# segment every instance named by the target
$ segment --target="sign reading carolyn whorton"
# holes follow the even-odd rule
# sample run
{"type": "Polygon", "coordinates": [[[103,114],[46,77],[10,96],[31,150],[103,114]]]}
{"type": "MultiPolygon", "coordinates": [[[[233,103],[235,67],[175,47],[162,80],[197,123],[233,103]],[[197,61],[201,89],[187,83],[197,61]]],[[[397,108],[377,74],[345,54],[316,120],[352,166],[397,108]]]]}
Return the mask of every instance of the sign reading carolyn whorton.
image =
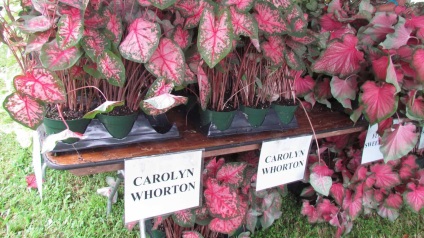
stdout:
{"type": "Polygon", "coordinates": [[[202,160],[202,151],[198,150],[172,154],[168,154],[149,157],[143,157],[131,159],[125,161],[125,223],[140,220],[181,210],[198,206],[200,205],[201,178],[202,160]]]}
{"type": "Polygon", "coordinates": [[[262,144],[257,175],[257,182],[256,189],[257,191],[296,181],[303,179],[312,135],[265,142],[262,144]]]}

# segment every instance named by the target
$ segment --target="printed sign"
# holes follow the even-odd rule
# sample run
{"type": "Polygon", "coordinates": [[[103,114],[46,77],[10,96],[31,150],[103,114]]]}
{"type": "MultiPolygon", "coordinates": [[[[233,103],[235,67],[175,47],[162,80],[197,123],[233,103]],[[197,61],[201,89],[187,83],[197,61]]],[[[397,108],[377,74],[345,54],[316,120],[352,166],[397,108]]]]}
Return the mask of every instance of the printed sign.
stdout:
{"type": "Polygon", "coordinates": [[[199,206],[200,205],[202,158],[202,151],[190,151],[188,152],[136,158],[125,161],[125,223],[141,220],[181,210],[199,206]]]}
{"type": "Polygon", "coordinates": [[[41,151],[40,145],[39,136],[37,131],[34,131],[33,134],[33,149],[32,153],[34,173],[36,178],[37,187],[39,192],[40,197],[42,200],[42,179],[43,181],[42,174],[42,164],[40,151],[41,151]]]}
{"type": "Polygon", "coordinates": [[[377,133],[378,128],[378,124],[374,124],[374,125],[369,127],[367,133],[363,151],[362,155],[362,159],[361,163],[363,164],[383,159],[383,155],[380,150],[379,136],[377,133]]]}
{"type": "Polygon", "coordinates": [[[312,137],[312,135],[265,142],[262,145],[258,168],[256,190],[257,191],[296,181],[303,179],[309,150],[312,137]]]}

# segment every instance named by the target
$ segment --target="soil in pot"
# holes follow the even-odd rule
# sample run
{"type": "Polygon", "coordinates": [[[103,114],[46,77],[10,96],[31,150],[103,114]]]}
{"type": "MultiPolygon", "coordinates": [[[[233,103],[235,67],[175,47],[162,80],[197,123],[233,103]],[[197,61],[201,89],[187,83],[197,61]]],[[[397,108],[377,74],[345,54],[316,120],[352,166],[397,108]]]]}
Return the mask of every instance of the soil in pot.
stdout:
{"type": "Polygon", "coordinates": [[[272,107],[276,112],[279,119],[283,124],[289,124],[293,119],[295,113],[299,105],[298,103],[293,101],[294,100],[284,100],[284,99],[279,101],[273,102],[272,107]]]}
{"type": "Polygon", "coordinates": [[[106,130],[115,138],[120,139],[125,138],[130,132],[138,116],[139,111],[131,111],[128,107],[124,106],[114,108],[110,113],[104,114],[98,114],[97,117],[101,123],[105,126],[106,130]]]}

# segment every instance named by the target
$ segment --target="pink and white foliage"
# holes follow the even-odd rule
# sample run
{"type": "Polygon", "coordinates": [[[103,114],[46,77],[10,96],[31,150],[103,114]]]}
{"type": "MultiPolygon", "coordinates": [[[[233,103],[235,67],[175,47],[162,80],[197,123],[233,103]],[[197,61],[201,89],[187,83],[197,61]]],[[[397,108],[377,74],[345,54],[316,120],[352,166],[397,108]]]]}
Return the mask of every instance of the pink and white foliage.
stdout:
{"type": "Polygon", "coordinates": [[[210,8],[206,8],[201,18],[199,25],[199,29],[197,45],[200,54],[209,67],[212,68],[224,58],[231,51],[232,47],[232,41],[233,37],[231,23],[230,14],[228,10],[222,10],[217,16],[210,8]]]}
{"type": "Polygon", "coordinates": [[[93,30],[91,36],[84,36],[81,41],[80,43],[86,54],[93,62],[97,62],[97,60],[102,53],[106,50],[110,48],[110,44],[109,42],[103,34],[95,30],[96,34],[93,30]]]}
{"type": "Polygon", "coordinates": [[[42,16],[38,16],[28,17],[23,24],[20,24],[19,27],[23,32],[30,33],[43,32],[49,29],[53,26],[53,24],[52,20],[48,17],[41,15],[42,16]]]}
{"type": "Polygon", "coordinates": [[[330,176],[330,178],[333,174],[334,173],[333,170],[329,169],[327,165],[325,163],[321,163],[317,162],[318,163],[314,163],[310,168],[311,172],[312,172],[318,175],[323,176],[330,176]]]}
{"type": "Polygon", "coordinates": [[[171,40],[167,38],[162,38],[159,43],[158,47],[152,55],[148,62],[145,66],[147,70],[157,77],[164,77],[175,85],[179,85],[183,84],[184,80],[185,72],[185,62],[184,55],[182,51],[178,46],[178,45],[171,40]]]}
{"type": "Polygon", "coordinates": [[[40,57],[41,62],[44,67],[50,70],[54,71],[67,69],[72,67],[79,59],[83,53],[80,49],[75,46],[68,48],[64,50],[60,49],[58,45],[56,40],[54,40],[49,43],[44,44],[41,50],[40,57]]]}
{"type": "Polygon", "coordinates": [[[294,87],[296,94],[297,97],[303,97],[307,94],[313,90],[315,83],[314,79],[311,76],[307,75],[304,77],[299,77],[295,78],[294,83],[294,87]]]}
{"type": "Polygon", "coordinates": [[[258,27],[257,23],[255,19],[251,14],[247,13],[241,13],[237,11],[235,7],[230,7],[232,25],[233,27],[234,35],[238,36],[243,35],[251,38],[252,39],[258,39],[258,27]]]}
{"type": "Polygon", "coordinates": [[[75,138],[82,139],[84,138],[84,135],[80,133],[71,131],[70,129],[66,129],[58,133],[49,135],[44,139],[43,144],[41,149],[41,153],[46,153],[52,151],[55,147],[58,142],[71,138],[75,138]]]}
{"type": "Polygon", "coordinates": [[[317,61],[316,60],[312,66],[313,70],[318,73],[324,73],[337,76],[341,78],[344,78],[359,71],[360,69],[360,64],[363,60],[364,54],[356,48],[358,40],[355,35],[350,34],[346,34],[341,40],[337,39],[330,42],[326,49],[321,55],[317,61]]]}
{"type": "Polygon", "coordinates": [[[258,24],[258,28],[265,33],[270,35],[287,33],[288,28],[287,23],[285,22],[283,17],[280,11],[271,4],[266,2],[256,2],[254,6],[254,16],[258,24]]]}
{"type": "Polygon", "coordinates": [[[239,216],[226,220],[218,218],[213,218],[209,224],[209,229],[213,231],[225,234],[232,234],[241,226],[243,222],[244,216],[239,216]]]}
{"type": "Polygon", "coordinates": [[[146,114],[154,116],[157,115],[167,112],[167,111],[176,106],[187,103],[187,98],[182,96],[176,96],[169,93],[165,93],[158,96],[155,96],[144,100],[140,102],[140,106],[141,108],[146,114]]]}
{"type": "Polygon", "coordinates": [[[150,22],[145,20],[141,18],[137,18],[128,28],[128,34],[119,46],[119,50],[123,57],[129,60],[134,61],[140,63],[146,63],[150,58],[156,49],[159,43],[160,33],[160,26],[156,23],[150,22]]]}
{"type": "Polygon", "coordinates": [[[284,10],[289,10],[289,9],[292,5],[293,1],[289,0],[268,0],[266,1],[271,3],[278,8],[284,10]]]}
{"type": "Polygon", "coordinates": [[[235,218],[239,216],[240,199],[236,192],[235,188],[229,185],[221,185],[214,179],[210,178],[206,181],[207,187],[204,192],[205,202],[208,208],[211,215],[215,217],[228,220],[229,219],[235,218]]]}
{"type": "Polygon", "coordinates": [[[304,188],[301,193],[300,196],[301,197],[311,197],[316,194],[314,188],[311,186],[307,186],[309,187],[304,188]]]}
{"type": "Polygon", "coordinates": [[[105,10],[104,14],[108,20],[107,25],[106,23],[105,33],[115,44],[119,44],[123,33],[123,29],[122,20],[120,16],[112,10],[110,9],[106,9],[108,10],[105,10]]]}
{"type": "Polygon", "coordinates": [[[194,224],[196,216],[195,216],[194,212],[190,209],[184,209],[186,210],[181,210],[173,213],[172,216],[173,220],[180,226],[183,227],[192,227],[194,224]]]}
{"type": "Polygon", "coordinates": [[[393,171],[393,169],[390,165],[377,163],[370,167],[370,171],[373,173],[372,177],[375,178],[375,182],[374,186],[378,188],[390,189],[397,185],[401,183],[400,179],[397,173],[393,171]]]}
{"type": "Polygon", "coordinates": [[[199,97],[202,110],[206,110],[206,109],[208,105],[211,94],[211,86],[208,78],[202,67],[202,64],[199,64],[197,70],[197,76],[199,88],[199,97]]]}
{"type": "Polygon", "coordinates": [[[362,192],[363,191],[355,191],[357,192],[353,195],[352,196],[352,191],[348,189],[349,190],[346,190],[345,196],[343,200],[343,203],[342,208],[348,213],[352,220],[353,220],[358,217],[360,213],[361,213],[363,208],[362,201],[362,196],[363,195],[359,196],[362,192]]]}
{"type": "Polygon", "coordinates": [[[263,51],[264,57],[269,60],[275,65],[281,65],[284,61],[284,50],[285,48],[283,39],[279,36],[271,36],[267,38],[269,39],[260,45],[263,51]]]}
{"type": "Polygon", "coordinates": [[[58,42],[59,48],[64,49],[74,46],[79,43],[79,42],[83,35],[83,23],[82,18],[69,15],[62,15],[57,25],[58,29],[57,28],[56,38],[58,42]]]}
{"type": "Polygon", "coordinates": [[[346,79],[341,79],[336,76],[333,76],[330,83],[331,88],[331,92],[334,98],[336,98],[345,108],[349,108],[352,109],[350,100],[355,100],[356,96],[357,88],[357,84],[356,77],[350,77],[346,79]],[[346,102],[346,99],[350,99],[348,100],[346,102]]]}
{"type": "Polygon", "coordinates": [[[424,49],[420,48],[416,49],[413,55],[411,64],[412,66],[415,70],[417,74],[417,80],[421,82],[422,84],[424,81],[424,66],[422,62],[424,62],[424,49]]]}
{"type": "Polygon", "coordinates": [[[310,205],[309,201],[305,200],[302,204],[301,214],[307,216],[309,224],[310,223],[316,223],[319,219],[319,215],[316,208],[312,205],[310,205]]]}
{"type": "Polygon", "coordinates": [[[383,204],[382,204],[378,207],[377,214],[384,218],[386,218],[393,222],[398,218],[399,214],[399,213],[398,209],[395,209],[387,206],[383,204]]]}
{"type": "Polygon", "coordinates": [[[330,176],[325,176],[317,174],[312,172],[310,175],[310,177],[309,181],[315,190],[317,192],[325,196],[328,196],[332,185],[332,180],[330,176]]]}
{"type": "Polygon", "coordinates": [[[244,178],[245,172],[247,165],[246,163],[237,162],[234,162],[230,163],[225,163],[218,171],[216,175],[216,179],[220,182],[224,184],[233,185],[237,187],[241,186],[242,183],[244,178]]]}
{"type": "Polygon", "coordinates": [[[397,21],[397,14],[390,12],[376,12],[374,16],[371,20],[369,26],[362,34],[371,36],[372,40],[375,42],[380,42],[384,40],[386,38],[387,34],[393,33],[394,31],[393,26],[397,21]]]}
{"type": "Polygon", "coordinates": [[[100,29],[105,27],[107,23],[107,20],[100,10],[98,11],[92,9],[88,10],[88,8],[85,12],[84,19],[84,26],[85,28],[100,29]]]}
{"type": "Polygon", "coordinates": [[[115,54],[108,50],[105,50],[99,57],[97,63],[97,68],[99,71],[107,81],[111,84],[119,87],[123,87],[125,83],[126,78],[125,77],[125,68],[122,61],[120,57],[116,56],[115,54]]]}
{"type": "Polygon", "coordinates": [[[360,101],[364,108],[364,113],[368,121],[372,124],[377,123],[393,115],[397,108],[398,102],[398,97],[393,95],[397,94],[396,93],[396,89],[393,85],[385,83],[379,85],[371,81],[367,81],[362,85],[362,89],[363,93],[360,96],[360,101]]]}
{"type": "Polygon", "coordinates": [[[409,93],[409,98],[406,105],[406,114],[408,118],[419,121],[422,120],[424,120],[424,98],[421,96],[416,97],[417,90],[411,90],[409,93]]]}
{"type": "Polygon", "coordinates": [[[182,49],[185,49],[189,47],[191,43],[191,36],[190,32],[182,27],[182,25],[177,25],[174,30],[172,36],[172,38],[177,45],[182,49]]]}
{"type": "Polygon", "coordinates": [[[398,22],[395,26],[395,32],[387,35],[385,40],[380,44],[383,48],[384,49],[398,49],[402,46],[406,45],[411,36],[412,31],[413,30],[406,27],[405,26],[405,19],[399,16],[399,18],[398,22]]]}
{"type": "Polygon", "coordinates": [[[203,16],[203,12],[204,12],[206,8],[212,8],[212,6],[208,1],[204,0],[199,0],[198,7],[195,8],[193,12],[195,13],[187,17],[183,28],[188,29],[194,28],[198,26],[201,18],[203,16]]]}
{"type": "Polygon", "coordinates": [[[396,93],[399,93],[401,89],[398,80],[398,76],[397,71],[396,71],[391,57],[389,55],[389,61],[387,66],[386,77],[386,82],[392,84],[396,89],[396,93]]]}
{"type": "Polygon", "coordinates": [[[330,195],[334,198],[335,202],[339,205],[342,205],[344,196],[345,196],[345,189],[342,183],[333,183],[330,189],[330,195]]]}
{"type": "Polygon", "coordinates": [[[322,202],[318,203],[316,209],[317,207],[317,211],[324,220],[324,221],[329,222],[335,215],[336,217],[339,210],[339,208],[328,199],[323,199],[322,202]]]}
{"type": "Polygon", "coordinates": [[[217,175],[218,170],[224,165],[225,161],[225,159],[223,158],[219,158],[217,162],[216,157],[215,157],[209,161],[205,166],[205,168],[207,171],[208,176],[212,177],[216,177],[217,175]]]}
{"type": "Polygon", "coordinates": [[[137,2],[138,2],[140,6],[147,7],[151,6],[152,5],[150,1],[148,0],[137,0],[137,2]]]}
{"type": "Polygon", "coordinates": [[[176,1],[177,0],[149,0],[152,4],[154,6],[160,9],[161,10],[163,10],[173,5],[176,1]]]}
{"type": "Polygon", "coordinates": [[[81,10],[85,10],[88,4],[89,0],[59,0],[59,2],[63,3],[70,6],[77,8],[81,10]]]}
{"type": "Polygon", "coordinates": [[[295,49],[286,48],[285,46],[284,55],[285,59],[288,66],[293,70],[304,70],[305,67],[303,62],[300,57],[296,54],[295,49]]]}
{"type": "Polygon", "coordinates": [[[28,40],[26,46],[25,53],[37,52],[40,51],[43,45],[48,42],[50,35],[51,37],[52,32],[50,31],[44,31],[46,32],[42,32],[29,35],[28,40]]]}
{"type": "MultiPolygon", "coordinates": [[[[198,0],[177,0],[174,6],[176,6],[175,7],[183,17],[187,17],[191,16],[196,13],[198,8],[199,10],[200,5],[200,1],[198,0]]],[[[200,15],[199,18],[200,20],[200,15]]]]}
{"type": "Polygon", "coordinates": [[[42,123],[44,116],[44,105],[35,100],[31,96],[21,94],[16,91],[5,98],[4,103],[3,101],[3,106],[10,116],[13,119],[19,123],[34,130],[42,123]]]}
{"type": "Polygon", "coordinates": [[[14,78],[14,83],[15,89],[21,93],[25,94],[37,100],[43,101],[47,103],[60,103],[66,101],[66,93],[62,81],[58,78],[56,74],[47,70],[43,68],[28,70],[24,75],[19,75],[14,78]]]}
{"type": "Polygon", "coordinates": [[[404,199],[406,204],[409,205],[412,210],[418,213],[423,207],[424,205],[424,186],[420,185],[417,185],[411,182],[407,185],[408,190],[403,194],[404,199]]]}
{"type": "Polygon", "coordinates": [[[391,208],[398,209],[400,209],[403,203],[403,199],[401,195],[397,193],[390,193],[386,199],[385,200],[385,205],[391,208]]]}
{"type": "Polygon", "coordinates": [[[255,1],[253,0],[224,0],[223,3],[226,6],[234,6],[237,11],[241,13],[246,13],[252,8],[255,1]]]}
{"type": "Polygon", "coordinates": [[[326,77],[322,80],[317,81],[315,85],[314,86],[314,95],[317,102],[324,104],[329,108],[331,108],[331,104],[328,100],[330,97],[331,99],[331,94],[330,79],[326,77]]]}
{"type": "Polygon", "coordinates": [[[183,231],[182,238],[204,238],[201,234],[195,231],[183,231]]]}
{"type": "Polygon", "coordinates": [[[166,82],[166,79],[164,78],[157,78],[151,85],[147,92],[145,97],[146,99],[150,98],[171,92],[174,86],[174,85],[171,81],[171,83],[166,82]]]}
{"type": "Polygon", "coordinates": [[[380,80],[385,80],[386,78],[387,73],[387,69],[389,62],[389,60],[390,56],[382,56],[377,59],[373,60],[372,61],[372,66],[375,77],[380,80]]]}
{"type": "Polygon", "coordinates": [[[408,154],[415,146],[418,140],[419,135],[416,132],[416,126],[412,123],[406,123],[404,124],[397,124],[393,126],[395,130],[388,129],[383,133],[382,140],[380,150],[383,154],[385,162],[392,160],[396,160],[408,154]]]}
{"type": "Polygon", "coordinates": [[[345,25],[344,24],[334,19],[334,14],[328,14],[330,13],[323,15],[320,18],[320,26],[322,27],[322,31],[326,32],[329,31],[333,31],[341,28],[345,25]]]}
{"type": "Polygon", "coordinates": [[[185,64],[185,71],[184,82],[187,86],[187,84],[198,83],[197,78],[193,71],[192,71],[188,65],[189,64],[185,64]]]}

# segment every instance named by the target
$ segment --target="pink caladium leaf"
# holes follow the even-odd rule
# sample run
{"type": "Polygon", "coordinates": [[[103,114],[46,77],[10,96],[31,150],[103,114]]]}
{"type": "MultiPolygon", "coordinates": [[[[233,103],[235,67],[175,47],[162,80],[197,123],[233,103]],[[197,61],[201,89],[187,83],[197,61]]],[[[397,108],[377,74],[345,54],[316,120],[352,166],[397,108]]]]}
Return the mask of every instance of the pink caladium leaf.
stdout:
{"type": "Polygon", "coordinates": [[[122,20],[120,16],[117,13],[110,9],[106,9],[104,13],[108,21],[106,25],[104,32],[107,37],[117,45],[121,42],[121,38],[123,33],[123,29],[122,20]]]}
{"type": "Polygon", "coordinates": [[[238,188],[242,183],[244,178],[245,172],[247,165],[246,163],[238,162],[233,162],[231,163],[227,163],[222,166],[218,171],[216,177],[216,179],[220,182],[224,184],[233,185],[238,188]]]}
{"type": "Polygon", "coordinates": [[[55,147],[58,142],[71,138],[83,139],[84,137],[84,135],[80,133],[74,132],[68,129],[66,129],[56,134],[53,134],[49,135],[44,139],[41,151],[41,153],[44,153],[52,151],[55,147]]]}
{"type": "Polygon", "coordinates": [[[344,80],[337,77],[338,76],[333,76],[330,83],[331,89],[331,93],[335,99],[336,98],[343,106],[343,107],[352,109],[351,107],[350,100],[348,104],[344,103],[346,99],[353,100],[355,100],[356,96],[357,86],[357,82],[355,77],[350,77],[344,80]]]}
{"type": "Polygon", "coordinates": [[[375,182],[374,186],[378,188],[383,188],[388,189],[392,188],[397,185],[399,185],[401,181],[400,180],[398,174],[394,172],[391,166],[386,164],[376,164],[370,167],[370,171],[374,174],[375,182]]]}
{"type": "Polygon", "coordinates": [[[87,11],[89,10],[85,11],[84,20],[84,27],[87,28],[96,29],[100,29],[105,27],[108,21],[106,18],[106,17],[101,10],[96,11],[96,10],[87,11]]]}
{"type": "Polygon", "coordinates": [[[347,34],[340,40],[336,39],[330,42],[327,48],[321,55],[317,61],[316,60],[312,66],[313,70],[318,73],[324,73],[337,76],[341,78],[344,78],[359,71],[360,69],[360,63],[363,59],[364,54],[358,50],[356,47],[358,40],[355,36],[351,34],[347,34]]]}
{"type": "Polygon", "coordinates": [[[412,30],[413,29],[406,28],[405,25],[405,19],[399,16],[398,18],[398,22],[395,26],[395,32],[387,35],[385,40],[380,44],[383,48],[384,49],[397,49],[401,47],[402,46],[406,45],[411,36],[412,30]]]}
{"type": "Polygon", "coordinates": [[[195,231],[183,231],[182,236],[182,238],[204,238],[201,234],[195,231]]]}
{"type": "Polygon", "coordinates": [[[362,90],[363,92],[360,96],[360,101],[364,108],[364,113],[368,121],[372,124],[377,123],[393,115],[397,109],[398,101],[398,97],[394,95],[396,94],[396,89],[393,85],[389,84],[382,84],[378,85],[374,82],[370,81],[366,81],[362,86],[362,90]]]}
{"type": "Polygon", "coordinates": [[[424,66],[422,62],[424,62],[424,49],[420,48],[416,49],[412,57],[412,61],[411,64],[412,66],[415,70],[417,75],[417,79],[422,83],[424,82],[424,66]]]}
{"type": "Polygon", "coordinates": [[[26,46],[25,53],[30,53],[36,51],[36,52],[40,51],[43,45],[48,42],[49,38],[52,34],[52,32],[50,31],[46,31],[44,32],[43,32],[32,34],[29,35],[28,40],[26,46]]]}
{"type": "Polygon", "coordinates": [[[192,71],[188,65],[189,64],[185,64],[185,69],[184,84],[186,85],[194,83],[198,83],[197,78],[193,71],[192,71]]]}
{"type": "Polygon", "coordinates": [[[307,30],[307,34],[304,36],[299,37],[295,36],[290,36],[290,38],[294,41],[304,45],[308,45],[313,43],[317,41],[317,37],[316,33],[310,30],[307,30]]]}
{"type": "Polygon", "coordinates": [[[63,3],[70,6],[83,10],[85,10],[88,4],[89,0],[59,0],[59,2],[63,3]]]}
{"type": "Polygon", "coordinates": [[[95,118],[97,114],[103,113],[107,113],[111,112],[114,108],[120,106],[122,106],[126,103],[123,101],[106,101],[91,111],[88,112],[82,117],[88,119],[93,119],[95,118]]]}
{"type": "Polygon", "coordinates": [[[369,27],[365,29],[363,33],[360,35],[365,36],[369,36],[372,40],[371,44],[374,44],[375,42],[379,43],[385,39],[387,35],[394,32],[393,26],[397,21],[397,14],[396,14],[392,12],[376,12],[373,18],[370,22],[369,27]]]}
{"type": "Polygon", "coordinates": [[[420,185],[417,185],[411,182],[407,185],[408,190],[404,192],[403,196],[406,204],[414,211],[418,213],[424,206],[424,186],[420,185]]]}
{"type": "Polygon", "coordinates": [[[162,10],[163,10],[173,5],[176,1],[177,0],[149,0],[152,4],[154,6],[162,10]]]}
{"type": "Polygon", "coordinates": [[[318,174],[316,175],[325,176],[329,176],[331,177],[334,172],[333,170],[329,169],[327,165],[325,163],[321,163],[317,162],[318,163],[314,163],[310,168],[311,172],[318,174]]]}
{"type": "Polygon", "coordinates": [[[280,11],[271,4],[267,2],[256,2],[254,6],[254,12],[253,16],[254,16],[258,24],[258,28],[263,32],[270,35],[287,33],[288,26],[283,17],[280,11]]]}
{"type": "Polygon", "coordinates": [[[80,49],[74,46],[64,50],[60,49],[58,45],[56,40],[54,40],[49,43],[44,44],[41,50],[40,57],[41,62],[44,67],[50,70],[54,71],[67,69],[72,67],[79,59],[83,53],[80,49]]]}
{"type": "Polygon", "coordinates": [[[271,3],[276,7],[281,10],[290,10],[291,6],[292,8],[293,1],[289,0],[268,0],[266,1],[271,3]]]}
{"type": "Polygon", "coordinates": [[[64,49],[74,46],[79,43],[79,42],[83,35],[83,22],[82,18],[78,17],[74,17],[71,15],[62,15],[57,25],[58,29],[57,28],[56,39],[57,39],[59,48],[64,49]]]}
{"type": "Polygon", "coordinates": [[[418,140],[419,135],[416,132],[416,126],[411,123],[405,123],[404,125],[398,124],[394,125],[394,130],[388,129],[384,132],[381,143],[380,151],[381,151],[384,157],[385,162],[392,160],[396,160],[407,154],[414,148],[418,140]]]}
{"type": "Polygon", "coordinates": [[[305,200],[302,205],[301,214],[307,216],[308,220],[308,222],[312,223],[316,223],[319,219],[319,215],[315,207],[311,205],[310,205],[309,201],[305,200]]]}
{"type": "Polygon", "coordinates": [[[363,208],[362,201],[362,197],[354,196],[352,196],[352,194],[351,190],[346,190],[345,196],[343,200],[343,204],[342,206],[345,211],[347,211],[351,218],[353,220],[358,217],[360,213],[361,213],[363,208]]]}
{"type": "Polygon", "coordinates": [[[159,43],[160,33],[160,28],[158,24],[147,21],[141,18],[137,18],[128,28],[128,34],[119,46],[119,50],[123,57],[129,60],[134,61],[140,63],[146,63],[150,58],[156,49],[159,43]]]}
{"type": "Polygon", "coordinates": [[[329,222],[332,218],[332,217],[337,216],[337,214],[339,210],[339,208],[335,205],[328,199],[323,199],[322,202],[318,203],[317,206],[317,210],[320,215],[321,213],[321,215],[324,220],[325,221],[329,222]]]}
{"type": "Polygon", "coordinates": [[[120,57],[116,56],[115,54],[108,50],[106,50],[99,56],[97,64],[97,67],[99,71],[107,81],[111,84],[116,86],[123,87],[125,83],[126,78],[125,77],[125,68],[122,61],[120,57]]]}
{"type": "Polygon", "coordinates": [[[413,120],[424,120],[424,99],[422,96],[416,97],[417,90],[411,90],[409,93],[409,98],[406,105],[406,113],[407,117],[413,120]]]}
{"type": "Polygon", "coordinates": [[[399,93],[401,90],[400,85],[399,87],[398,77],[397,73],[393,64],[391,57],[389,55],[389,61],[387,66],[386,77],[386,82],[392,84],[396,89],[396,93],[399,93]]]}
{"type": "Polygon", "coordinates": [[[93,62],[97,62],[100,55],[106,50],[110,49],[110,44],[109,42],[103,34],[99,32],[96,33],[98,34],[92,34],[92,36],[84,36],[81,41],[81,45],[84,50],[86,54],[93,62]]]}
{"type": "Polygon", "coordinates": [[[249,37],[253,39],[258,39],[258,28],[257,23],[255,19],[251,14],[247,13],[239,13],[236,9],[235,7],[230,7],[232,25],[233,27],[234,34],[238,36],[243,35],[249,37]]]}
{"type": "Polygon", "coordinates": [[[202,110],[206,110],[206,109],[208,105],[211,94],[211,86],[208,78],[206,74],[203,69],[201,64],[199,64],[197,70],[197,76],[199,88],[199,97],[202,110]]]}
{"type": "Polygon", "coordinates": [[[193,227],[195,222],[195,216],[194,212],[190,209],[188,209],[179,211],[173,213],[172,216],[173,221],[177,223],[179,226],[184,227],[193,227]]]}
{"type": "Polygon", "coordinates": [[[393,222],[398,218],[399,214],[399,210],[385,205],[386,204],[382,204],[378,207],[377,214],[384,218],[386,218],[393,222]]]}
{"type": "Polygon", "coordinates": [[[390,56],[383,56],[377,59],[373,60],[372,61],[372,66],[374,73],[375,77],[380,80],[385,80],[386,78],[387,73],[387,69],[389,62],[389,60],[390,56]]]}
{"type": "Polygon", "coordinates": [[[234,6],[234,7],[238,12],[242,13],[246,13],[253,7],[254,1],[255,0],[225,0],[221,3],[224,4],[226,6],[234,6]]]}
{"type": "Polygon", "coordinates": [[[297,55],[295,51],[290,49],[286,48],[284,52],[284,54],[285,60],[288,66],[293,70],[303,70],[305,67],[303,62],[299,56],[300,55],[297,55]]]}
{"type": "MultiPolygon", "coordinates": [[[[174,6],[176,6],[175,7],[183,17],[189,17],[196,13],[200,5],[200,1],[198,0],[177,0],[174,6]]],[[[199,18],[200,20],[200,15],[199,18]]]]}
{"type": "Polygon", "coordinates": [[[38,32],[43,32],[50,29],[53,25],[53,21],[48,17],[42,15],[40,16],[35,16],[27,17],[23,23],[19,25],[19,28],[23,31],[30,34],[38,32]]]}
{"type": "Polygon", "coordinates": [[[207,183],[207,188],[204,192],[205,201],[211,215],[223,219],[229,219],[237,217],[241,214],[239,214],[240,199],[236,192],[235,188],[231,186],[227,185],[221,185],[214,179],[208,179],[206,183],[207,183]]]}
{"type": "Polygon", "coordinates": [[[342,183],[336,183],[332,184],[330,191],[331,196],[333,197],[335,201],[338,205],[342,205],[344,196],[345,196],[345,189],[342,183]]]}
{"type": "Polygon", "coordinates": [[[25,178],[27,184],[27,188],[31,189],[35,189],[39,188],[37,186],[36,178],[35,174],[29,174],[31,175],[27,175],[25,178]]]}
{"type": "Polygon", "coordinates": [[[330,80],[329,78],[325,78],[322,80],[317,81],[314,87],[314,95],[316,100],[320,103],[324,104],[329,108],[331,108],[331,104],[328,100],[330,97],[331,99],[331,91],[330,80]]]}
{"type": "Polygon", "coordinates": [[[182,51],[178,46],[178,45],[171,40],[167,38],[162,38],[157,48],[145,66],[147,70],[157,77],[163,77],[176,85],[180,85],[184,82],[185,70],[185,62],[184,55],[182,51]]]}
{"type": "Polygon", "coordinates": [[[334,14],[325,14],[320,17],[320,26],[321,26],[323,31],[333,31],[341,28],[345,25],[344,24],[334,19],[334,14]]]}
{"type": "Polygon", "coordinates": [[[43,68],[26,71],[25,75],[19,75],[14,78],[14,85],[16,90],[24,94],[28,95],[34,99],[43,101],[47,103],[61,103],[66,101],[66,92],[62,82],[55,73],[49,71],[43,68]]]}
{"type": "Polygon", "coordinates": [[[84,73],[85,72],[89,75],[97,79],[103,79],[103,78],[102,74],[98,71],[96,63],[88,63],[83,66],[84,73]]]}
{"type": "Polygon", "coordinates": [[[163,78],[157,78],[152,84],[149,89],[145,97],[146,99],[150,98],[171,92],[174,86],[174,84],[172,83],[167,83],[165,79],[163,78]]]}
{"type": "Polygon", "coordinates": [[[314,79],[311,76],[307,75],[304,77],[299,77],[295,78],[294,83],[294,87],[296,94],[296,96],[300,97],[304,97],[304,96],[312,91],[314,87],[315,83],[314,79]]]}
{"type": "Polygon", "coordinates": [[[205,169],[208,171],[208,175],[212,177],[216,177],[218,170],[224,165],[225,161],[225,159],[223,158],[219,158],[217,162],[216,157],[212,159],[205,165],[205,169]]]}
{"type": "Polygon", "coordinates": [[[231,51],[232,47],[232,29],[231,24],[230,15],[228,10],[224,10],[217,14],[216,16],[213,11],[209,9],[205,9],[200,21],[199,25],[199,29],[197,45],[200,54],[209,67],[212,68],[224,58],[231,51]]]}
{"type": "Polygon", "coordinates": [[[44,116],[44,112],[45,110],[43,104],[29,96],[15,92],[6,97],[3,103],[3,106],[13,120],[25,126],[34,130],[42,123],[44,116]]]}
{"type": "Polygon", "coordinates": [[[181,49],[185,49],[189,47],[191,43],[191,40],[192,36],[190,32],[182,27],[182,25],[177,25],[175,28],[171,37],[174,41],[181,49]]]}
{"type": "Polygon", "coordinates": [[[301,193],[300,196],[301,197],[311,197],[315,195],[316,194],[314,188],[311,186],[307,186],[309,187],[304,188],[301,193]]]}
{"type": "Polygon", "coordinates": [[[310,181],[309,179],[310,184],[314,187],[315,191],[325,196],[328,196],[332,185],[332,180],[330,176],[325,176],[319,175],[316,173],[311,173],[310,176],[310,181]]]}
{"type": "Polygon", "coordinates": [[[196,6],[194,10],[194,11],[192,11],[190,16],[187,17],[183,28],[188,29],[194,28],[198,26],[201,18],[206,7],[207,8],[212,8],[211,4],[208,1],[204,0],[199,0],[198,7],[196,6]]]}
{"type": "Polygon", "coordinates": [[[284,61],[284,55],[283,53],[285,48],[283,39],[279,36],[271,36],[267,38],[269,39],[260,45],[263,51],[264,57],[272,62],[273,65],[282,65],[284,61]]]}
{"type": "Polygon", "coordinates": [[[236,217],[231,219],[225,220],[218,218],[216,218],[212,219],[209,225],[209,229],[213,231],[225,234],[233,234],[242,224],[244,216],[238,216],[236,217]]]}
{"type": "Polygon", "coordinates": [[[137,0],[137,2],[138,2],[140,6],[147,7],[151,6],[152,5],[150,1],[148,0],[137,0]]]}
{"type": "Polygon", "coordinates": [[[286,18],[286,22],[288,22],[290,26],[291,30],[289,31],[289,35],[301,37],[306,35],[307,26],[308,24],[307,19],[304,18],[304,15],[302,10],[298,5],[294,5],[292,9],[285,14],[286,18]]]}
{"type": "Polygon", "coordinates": [[[391,193],[385,200],[385,205],[392,208],[396,209],[400,209],[403,203],[403,199],[401,195],[396,193],[391,193]]]}

